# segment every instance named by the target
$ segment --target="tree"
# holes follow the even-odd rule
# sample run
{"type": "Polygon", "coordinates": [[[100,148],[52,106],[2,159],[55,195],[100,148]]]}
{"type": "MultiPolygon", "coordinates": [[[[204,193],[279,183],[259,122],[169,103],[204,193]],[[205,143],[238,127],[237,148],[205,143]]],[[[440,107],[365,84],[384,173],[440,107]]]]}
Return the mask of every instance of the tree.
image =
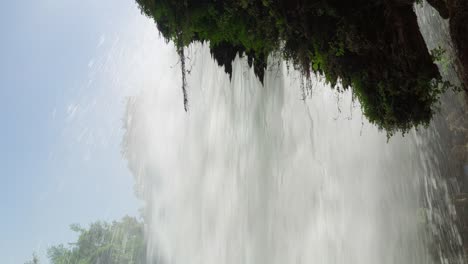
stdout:
{"type": "Polygon", "coordinates": [[[71,229],[79,234],[78,240],[67,247],[63,245],[54,246],[48,249],[48,256],[52,264],[139,264],[146,263],[146,244],[144,238],[144,227],[143,223],[132,217],[126,216],[119,221],[115,221],[111,223],[101,222],[100,221],[92,223],[88,228],[84,228],[78,225],[71,225],[71,229]]]}

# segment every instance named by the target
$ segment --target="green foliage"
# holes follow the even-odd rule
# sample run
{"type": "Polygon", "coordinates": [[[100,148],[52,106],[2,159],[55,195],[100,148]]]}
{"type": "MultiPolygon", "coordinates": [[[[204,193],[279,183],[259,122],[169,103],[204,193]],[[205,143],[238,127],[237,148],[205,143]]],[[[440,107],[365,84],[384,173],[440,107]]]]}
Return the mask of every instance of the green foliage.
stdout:
{"type": "Polygon", "coordinates": [[[119,221],[115,221],[111,223],[101,222],[92,223],[88,228],[84,228],[78,225],[71,225],[71,229],[79,234],[78,240],[67,247],[63,245],[54,246],[48,249],[48,256],[52,264],[95,264],[99,263],[106,264],[137,264],[146,263],[146,247],[144,237],[144,228],[143,223],[132,217],[126,216],[119,221]]]}
{"type": "Polygon", "coordinates": [[[431,55],[432,59],[435,63],[435,61],[440,61],[442,60],[444,55],[446,51],[441,47],[437,47],[439,48],[434,48],[436,49],[431,50],[431,55]]]}
{"type": "Polygon", "coordinates": [[[447,87],[442,81],[432,59],[443,54],[437,51],[432,58],[420,33],[415,14],[412,8],[413,1],[377,1],[361,0],[351,1],[317,0],[304,1],[292,0],[184,0],[136,0],[142,12],[153,19],[162,35],[168,41],[173,41],[179,50],[195,41],[209,42],[212,55],[221,66],[230,74],[232,70],[231,64],[237,53],[245,56],[262,82],[268,56],[272,54],[280,54],[305,76],[309,77],[311,72],[325,76],[326,81],[334,88],[339,84],[345,89],[352,87],[356,97],[359,101],[367,118],[390,135],[398,131],[404,132],[415,126],[428,124],[434,113],[439,96],[447,87]]]}

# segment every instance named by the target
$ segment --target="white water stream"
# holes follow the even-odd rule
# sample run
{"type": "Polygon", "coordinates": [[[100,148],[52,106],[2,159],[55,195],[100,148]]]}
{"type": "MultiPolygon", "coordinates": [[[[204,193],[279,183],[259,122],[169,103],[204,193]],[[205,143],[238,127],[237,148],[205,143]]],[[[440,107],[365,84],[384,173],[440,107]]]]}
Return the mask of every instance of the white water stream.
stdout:
{"type": "Polygon", "coordinates": [[[265,264],[304,263],[327,264],[336,263],[351,264],[462,263],[456,249],[460,241],[450,218],[450,202],[437,155],[428,144],[438,137],[434,131],[412,132],[404,137],[396,135],[388,143],[385,134],[366,122],[357,105],[353,106],[350,93],[338,94],[314,79],[313,95],[302,101],[299,77],[287,72],[284,63],[270,64],[263,87],[243,60],[237,59],[233,65],[232,82],[211,58],[207,47],[194,46],[190,55],[192,66],[189,78],[189,113],[183,111],[178,68],[168,69],[159,82],[164,84],[152,88],[129,100],[123,151],[137,180],[137,191],[147,203],[149,258],[160,263],[189,264],[265,264]],[[442,250],[441,239],[447,249],[442,250]]]}

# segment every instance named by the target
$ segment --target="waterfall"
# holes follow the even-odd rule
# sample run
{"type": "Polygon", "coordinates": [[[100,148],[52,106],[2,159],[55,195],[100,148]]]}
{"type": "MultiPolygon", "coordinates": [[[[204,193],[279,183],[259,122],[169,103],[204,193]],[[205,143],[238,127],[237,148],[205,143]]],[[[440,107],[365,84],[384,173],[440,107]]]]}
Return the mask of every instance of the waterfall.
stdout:
{"type": "MultiPolygon", "coordinates": [[[[387,141],[386,134],[367,122],[350,90],[340,93],[331,89],[317,76],[313,76],[311,94],[303,98],[303,79],[284,62],[271,57],[262,86],[243,58],[235,58],[231,80],[213,60],[206,45],[197,44],[190,47],[186,59],[189,113],[185,112],[182,104],[181,79],[178,66],[162,67],[146,89],[128,100],[123,145],[123,151],[136,181],[136,193],[146,202],[145,217],[147,227],[148,263],[201,264],[280,264],[287,263],[400,264],[463,263],[460,237],[454,223],[456,215],[451,196],[456,183],[448,181],[443,142],[437,124],[438,116],[429,128],[414,130],[404,136],[396,135],[387,141]]],[[[415,5],[422,31],[431,50],[446,39],[444,25],[427,5],[415,5]]],[[[177,52],[165,48],[161,60],[167,64],[177,60],[177,52]]],[[[448,78],[456,78],[452,68],[441,71],[448,78]]],[[[453,100],[444,95],[443,101],[453,100]]]]}
{"type": "Polygon", "coordinates": [[[303,101],[301,88],[302,78],[294,72],[289,72],[286,64],[277,60],[269,65],[263,87],[244,59],[236,58],[231,81],[210,57],[208,46],[194,45],[190,55],[191,71],[188,76],[190,112],[186,113],[181,105],[180,82],[176,67],[161,75],[160,86],[155,86],[128,100],[124,153],[135,176],[137,192],[146,202],[146,217],[148,228],[149,259],[161,263],[221,264],[236,263],[344,263],[348,264],[385,263],[461,263],[460,255],[441,248],[439,239],[450,240],[449,249],[460,244],[450,219],[443,218],[445,211],[434,205],[435,198],[444,209],[451,207],[447,193],[447,185],[441,176],[442,171],[430,143],[438,134],[430,130],[420,132],[412,131],[404,137],[396,135],[387,142],[386,134],[366,122],[350,92],[337,93],[314,76],[311,95],[303,101]]]}

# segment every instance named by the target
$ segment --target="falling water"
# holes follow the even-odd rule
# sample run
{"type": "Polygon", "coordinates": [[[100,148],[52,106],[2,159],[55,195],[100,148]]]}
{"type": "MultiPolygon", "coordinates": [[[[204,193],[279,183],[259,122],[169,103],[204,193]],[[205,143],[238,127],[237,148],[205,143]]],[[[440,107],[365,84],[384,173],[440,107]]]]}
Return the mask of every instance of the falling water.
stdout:
{"type": "Polygon", "coordinates": [[[125,122],[124,152],[137,181],[136,190],[147,203],[146,216],[148,227],[149,259],[160,263],[191,264],[344,263],[349,264],[462,263],[458,248],[461,242],[451,220],[452,213],[447,184],[444,180],[436,149],[431,144],[439,135],[433,130],[412,131],[404,137],[396,135],[387,142],[386,134],[367,123],[350,92],[337,93],[314,77],[311,95],[303,101],[301,87],[302,79],[282,62],[271,63],[265,75],[265,84],[261,85],[243,58],[234,60],[232,80],[213,61],[206,46],[194,45],[189,56],[191,65],[189,79],[189,113],[184,112],[177,66],[162,75],[159,86],[154,86],[129,100],[125,122]]]}

